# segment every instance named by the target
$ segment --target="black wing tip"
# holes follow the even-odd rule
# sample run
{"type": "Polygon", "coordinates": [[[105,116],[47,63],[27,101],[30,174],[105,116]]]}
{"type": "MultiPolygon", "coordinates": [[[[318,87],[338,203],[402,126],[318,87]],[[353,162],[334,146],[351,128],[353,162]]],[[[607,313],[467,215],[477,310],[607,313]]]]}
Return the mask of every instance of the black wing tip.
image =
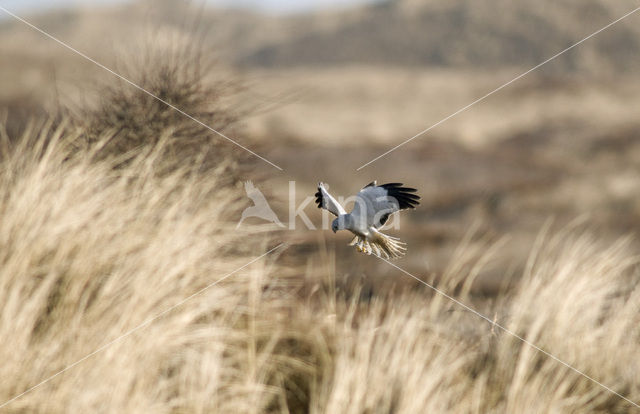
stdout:
{"type": "Polygon", "coordinates": [[[403,187],[404,183],[387,183],[379,186],[382,187],[386,189],[396,189],[401,190],[405,192],[417,192],[417,189],[409,187],[403,187]]]}
{"type": "Polygon", "coordinates": [[[382,187],[386,189],[389,188],[395,188],[402,187],[403,185],[403,183],[399,183],[395,182],[397,183],[388,183],[380,185],[380,187],[382,187]]]}
{"type": "Polygon", "coordinates": [[[314,195],[315,197],[315,201],[319,209],[322,209],[323,199],[321,188],[324,184],[324,183],[320,181],[317,186],[317,191],[314,195]]]}
{"type": "Polygon", "coordinates": [[[320,208],[321,210],[323,202],[323,198],[322,194],[320,190],[319,190],[313,195],[316,197],[315,201],[319,209],[320,208]]]}
{"type": "Polygon", "coordinates": [[[414,200],[404,199],[395,197],[398,202],[400,211],[401,210],[408,209],[414,209],[420,204],[418,201],[414,200]]]}
{"type": "Polygon", "coordinates": [[[323,198],[321,190],[321,187],[324,185],[323,182],[318,182],[317,191],[314,195],[316,199],[315,200],[316,203],[319,209],[322,209],[323,202],[323,198]]]}
{"type": "Polygon", "coordinates": [[[380,186],[384,188],[387,192],[389,196],[395,198],[398,202],[400,210],[407,209],[415,209],[418,204],[421,197],[414,193],[418,191],[415,188],[405,187],[404,188],[402,183],[388,183],[380,186]]]}

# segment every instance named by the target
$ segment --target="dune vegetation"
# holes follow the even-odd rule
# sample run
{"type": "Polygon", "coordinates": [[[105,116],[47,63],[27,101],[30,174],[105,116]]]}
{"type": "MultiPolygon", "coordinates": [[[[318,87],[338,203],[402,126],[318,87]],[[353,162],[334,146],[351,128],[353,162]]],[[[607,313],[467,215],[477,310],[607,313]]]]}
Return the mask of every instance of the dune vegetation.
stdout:
{"type": "MultiPolygon", "coordinates": [[[[346,292],[335,289],[336,272],[330,254],[320,248],[311,260],[313,270],[281,264],[279,258],[286,245],[254,260],[277,245],[277,238],[237,233],[233,225],[238,211],[235,191],[219,178],[220,171],[183,167],[157,174],[162,161],[161,143],[129,154],[96,159],[97,150],[69,155],[69,136],[63,126],[32,127],[12,146],[6,146],[0,179],[2,264],[0,272],[0,289],[3,377],[0,386],[4,412],[307,412],[382,413],[445,412],[629,412],[631,404],[430,289],[392,291],[366,298],[358,294],[359,285],[346,292]],[[47,379],[45,383],[12,401],[14,397],[47,379]],[[311,289],[301,289],[295,279],[302,279],[311,289]]],[[[569,229],[555,236],[542,236],[518,286],[484,304],[481,310],[518,335],[633,400],[640,399],[637,352],[640,333],[637,257],[632,255],[625,240],[606,247],[584,230],[569,229]]],[[[463,303],[474,303],[465,287],[482,261],[467,257],[465,249],[439,281],[437,287],[463,303]]]]}

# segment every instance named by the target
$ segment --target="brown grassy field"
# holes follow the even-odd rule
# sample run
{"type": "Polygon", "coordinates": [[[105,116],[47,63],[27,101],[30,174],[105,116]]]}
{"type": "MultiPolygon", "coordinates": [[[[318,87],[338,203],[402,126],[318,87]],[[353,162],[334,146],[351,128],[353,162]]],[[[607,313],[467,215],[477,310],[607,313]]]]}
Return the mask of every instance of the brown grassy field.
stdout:
{"type": "MultiPolygon", "coordinates": [[[[640,224],[640,146],[637,113],[640,84],[632,70],[637,63],[619,57],[636,48],[632,21],[554,67],[544,67],[359,172],[356,168],[528,69],[529,59],[551,55],[581,32],[576,20],[557,35],[558,13],[576,2],[546,9],[521,5],[508,9],[499,25],[484,33],[489,15],[462,1],[443,6],[427,1],[426,11],[405,0],[378,7],[309,16],[262,16],[251,13],[206,10],[199,21],[168,1],[150,13],[144,2],[122,8],[71,11],[33,17],[34,22],[151,92],[283,167],[282,173],[130,85],[15,22],[0,24],[4,43],[0,43],[0,361],[0,412],[202,413],[207,412],[289,413],[406,413],[429,412],[496,413],[625,413],[639,410],[640,278],[635,232],[640,224]],[[391,231],[409,244],[409,254],[393,266],[346,246],[348,235],[306,229],[298,219],[295,230],[264,228],[256,218],[236,228],[247,201],[242,183],[250,179],[265,193],[281,220],[288,221],[288,182],[295,179],[297,203],[314,193],[317,181],[329,182],[336,194],[349,195],[372,180],[404,182],[420,189],[421,208],[402,215],[400,230],[391,231]],[[412,46],[395,63],[379,61],[385,49],[365,49],[362,29],[393,11],[393,21],[374,38],[382,46],[407,21],[434,14],[460,19],[460,10],[470,13],[468,26],[494,39],[527,39],[528,26],[514,28],[514,19],[521,15],[543,19],[551,39],[521,42],[523,60],[507,59],[497,68],[459,45],[458,58],[429,65],[410,59],[417,49],[412,46]],[[307,44],[326,54],[326,42],[345,49],[345,32],[363,49],[354,55],[336,51],[335,59],[319,64],[304,53],[307,44]]],[[[576,16],[597,16],[596,24],[624,10],[593,1],[576,16]]],[[[318,225],[321,215],[311,202],[304,211],[318,225]]],[[[446,35],[447,23],[432,27],[434,39],[446,35]]],[[[491,56],[499,61],[506,51],[501,49],[491,56]]]]}

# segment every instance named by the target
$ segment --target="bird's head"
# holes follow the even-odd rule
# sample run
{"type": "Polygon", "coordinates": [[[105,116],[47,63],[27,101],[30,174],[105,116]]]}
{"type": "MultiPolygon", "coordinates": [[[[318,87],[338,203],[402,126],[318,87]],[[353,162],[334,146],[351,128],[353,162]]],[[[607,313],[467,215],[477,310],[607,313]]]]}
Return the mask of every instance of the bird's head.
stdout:
{"type": "Polygon", "coordinates": [[[343,215],[333,220],[332,225],[332,230],[335,234],[338,230],[343,230],[347,228],[346,225],[346,221],[347,215],[343,215]]]}

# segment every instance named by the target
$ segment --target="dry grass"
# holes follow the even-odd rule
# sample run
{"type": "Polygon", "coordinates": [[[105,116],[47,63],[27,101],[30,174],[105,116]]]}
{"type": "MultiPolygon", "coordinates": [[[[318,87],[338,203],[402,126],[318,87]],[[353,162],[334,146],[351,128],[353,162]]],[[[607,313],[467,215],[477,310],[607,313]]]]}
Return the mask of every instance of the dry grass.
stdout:
{"type": "MultiPolygon", "coordinates": [[[[626,413],[637,407],[422,285],[389,284],[386,290],[370,289],[362,280],[347,284],[345,274],[357,274],[356,261],[377,259],[350,256],[343,262],[329,249],[311,243],[278,250],[243,268],[281,241],[278,235],[235,230],[241,209],[236,154],[152,99],[120,86],[97,90],[103,99],[89,110],[50,120],[34,120],[8,128],[9,118],[0,122],[2,161],[0,165],[0,361],[0,413],[43,412],[174,413],[235,412],[259,413],[572,412],[626,413]]],[[[625,238],[613,243],[580,225],[540,235],[519,278],[512,279],[507,267],[492,269],[511,285],[492,297],[475,297],[470,287],[495,256],[507,256],[503,248],[464,240],[443,272],[429,279],[445,292],[632,400],[640,403],[637,350],[640,344],[639,271],[633,243],[625,238]]],[[[233,118],[217,99],[224,90],[209,82],[197,64],[198,54],[167,54],[165,49],[156,65],[143,64],[132,70],[144,86],[211,124],[233,118]]],[[[465,167],[464,180],[473,175],[471,157],[445,148],[441,152],[465,167]]],[[[425,240],[421,227],[415,226],[406,233],[425,240]]],[[[479,198],[470,190],[460,191],[469,199],[479,198]]],[[[511,194],[518,188],[506,185],[500,191],[511,194]]],[[[391,278],[406,278],[394,270],[391,278]]]]}
{"type": "MultiPolygon", "coordinates": [[[[297,293],[287,276],[304,277],[305,269],[287,267],[270,255],[197,296],[2,408],[6,412],[279,412],[410,413],[422,411],[487,412],[629,412],[631,405],[585,378],[426,289],[384,293],[363,301],[356,292],[336,292],[332,257],[319,252],[311,258],[320,268],[308,274],[309,293],[297,293]]],[[[219,172],[186,167],[159,176],[154,166],[163,162],[156,144],[132,156],[126,167],[113,169],[122,157],[68,156],[66,130],[45,127],[28,131],[17,147],[9,148],[0,175],[1,246],[0,288],[3,377],[0,387],[3,402],[19,394],[258,256],[269,242],[262,237],[237,234],[233,227],[237,212],[234,189],[220,185],[219,172]]],[[[499,315],[508,328],[633,400],[640,401],[636,352],[640,338],[638,272],[625,240],[607,247],[585,232],[574,230],[541,238],[518,288],[483,305],[485,313],[499,315]]],[[[478,271],[471,265],[454,265],[438,285],[463,302],[472,303],[466,289],[454,289],[478,271]]]]}

